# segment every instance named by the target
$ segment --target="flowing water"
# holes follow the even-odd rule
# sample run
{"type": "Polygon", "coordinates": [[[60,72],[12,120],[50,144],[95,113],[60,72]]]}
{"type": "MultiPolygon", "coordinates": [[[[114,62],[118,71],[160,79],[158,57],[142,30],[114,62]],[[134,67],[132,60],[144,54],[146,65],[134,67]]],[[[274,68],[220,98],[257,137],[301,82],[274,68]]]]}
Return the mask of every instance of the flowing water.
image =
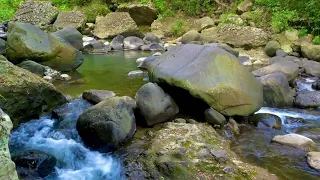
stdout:
{"type": "MultiPolygon", "coordinates": [[[[22,125],[12,132],[10,140],[10,150],[13,157],[18,156],[30,151],[41,152],[54,156],[57,160],[55,168],[55,172],[46,177],[47,180],[115,180],[124,179],[122,175],[121,163],[119,159],[111,154],[103,154],[98,152],[92,151],[84,146],[76,130],[76,123],[79,116],[83,111],[92,105],[81,99],[76,99],[64,105],[55,111],[59,113],[59,120],[54,119],[50,116],[44,116],[39,119],[30,121],[22,125]]],[[[133,97],[137,90],[144,84],[143,77],[133,78],[128,78],[127,75],[130,71],[137,69],[136,59],[142,57],[151,55],[148,53],[129,51],[131,52],[116,52],[105,55],[86,55],[83,65],[75,72],[69,74],[73,79],[69,82],[56,82],[55,85],[65,94],[75,97],[82,94],[83,91],[90,89],[101,89],[114,91],[118,95],[128,95],[133,97]]]]}

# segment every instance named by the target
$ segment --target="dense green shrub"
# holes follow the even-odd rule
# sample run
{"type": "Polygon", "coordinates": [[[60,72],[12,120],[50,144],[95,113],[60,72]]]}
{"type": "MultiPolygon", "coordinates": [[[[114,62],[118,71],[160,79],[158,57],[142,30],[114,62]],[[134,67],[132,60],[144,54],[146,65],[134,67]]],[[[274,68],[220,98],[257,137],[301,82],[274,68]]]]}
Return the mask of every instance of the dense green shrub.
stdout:
{"type": "Polygon", "coordinates": [[[312,43],[318,45],[320,45],[320,36],[316,36],[315,38],[314,36],[312,43]]]}
{"type": "Polygon", "coordinates": [[[87,18],[87,22],[94,23],[97,16],[104,16],[111,12],[108,7],[107,4],[97,3],[91,3],[85,6],[77,6],[75,9],[79,10],[85,14],[87,18]]]}
{"type": "Polygon", "coordinates": [[[183,27],[183,26],[185,22],[182,20],[177,20],[173,26],[172,25],[171,31],[173,35],[173,36],[177,37],[182,36],[185,32],[184,28],[183,27]]]}
{"type": "Polygon", "coordinates": [[[22,1],[23,0],[0,0],[0,7],[1,5],[0,14],[0,22],[1,22],[11,19],[15,13],[19,5],[22,1]]]}

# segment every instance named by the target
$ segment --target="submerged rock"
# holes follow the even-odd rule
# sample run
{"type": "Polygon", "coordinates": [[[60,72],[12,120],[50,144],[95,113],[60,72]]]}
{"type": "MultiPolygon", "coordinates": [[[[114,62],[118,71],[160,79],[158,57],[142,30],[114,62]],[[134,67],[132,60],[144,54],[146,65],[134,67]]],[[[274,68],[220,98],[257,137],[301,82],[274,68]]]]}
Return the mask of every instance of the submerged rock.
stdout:
{"type": "Polygon", "coordinates": [[[7,43],[7,56],[11,62],[15,63],[19,63],[26,59],[32,60],[60,71],[70,71],[78,68],[83,62],[83,57],[81,52],[66,44],[61,40],[55,37],[44,32],[37,27],[30,24],[17,22],[9,24],[9,33],[7,43]]]}
{"type": "Polygon", "coordinates": [[[309,138],[306,137],[301,135],[295,134],[289,134],[285,135],[278,135],[273,138],[272,141],[275,142],[285,145],[291,146],[294,147],[299,148],[308,152],[313,151],[317,151],[318,149],[317,145],[309,138]]]}
{"type": "Polygon", "coordinates": [[[92,103],[97,104],[112,97],[116,96],[116,94],[114,92],[105,90],[88,90],[84,92],[83,91],[82,97],[88,101],[92,103]]]}
{"type": "Polygon", "coordinates": [[[253,123],[255,126],[259,126],[259,123],[262,123],[264,127],[265,126],[276,129],[281,129],[282,123],[281,118],[275,115],[271,114],[264,113],[260,113],[258,114],[254,114],[254,115],[249,117],[249,121],[253,123]]]}
{"type": "Polygon", "coordinates": [[[308,164],[313,168],[319,171],[320,171],[320,152],[309,152],[307,155],[308,164]]]}
{"type": "Polygon", "coordinates": [[[158,85],[152,83],[148,83],[144,85],[138,90],[138,91],[135,97],[136,102],[141,114],[145,118],[147,126],[153,126],[153,125],[167,121],[174,116],[179,112],[179,108],[178,107],[172,98],[161,89],[158,85]]]}
{"type": "Polygon", "coordinates": [[[103,101],[96,105],[88,109],[82,114],[80,116],[77,122],[76,127],[79,134],[86,145],[93,148],[104,152],[112,150],[119,147],[122,144],[129,140],[134,134],[136,130],[136,125],[134,113],[131,105],[127,103],[122,97],[113,97],[103,101]]]}
{"type": "Polygon", "coordinates": [[[320,92],[318,91],[303,91],[299,93],[295,99],[294,103],[295,105],[296,106],[302,108],[316,108],[320,106],[320,92]]]}
{"type": "Polygon", "coordinates": [[[9,116],[3,112],[1,108],[0,109],[0,165],[1,163],[0,170],[0,179],[7,180],[18,180],[18,175],[17,175],[15,163],[11,160],[11,158],[8,145],[9,142],[10,132],[13,127],[13,125],[9,116]]]}
{"type": "Polygon", "coordinates": [[[214,109],[223,114],[228,116],[239,115],[248,115],[253,113],[262,107],[263,99],[262,86],[255,78],[240,62],[235,56],[217,47],[189,44],[187,45],[183,45],[173,49],[152,61],[148,63],[149,79],[150,77],[151,82],[159,83],[163,83],[189,91],[191,95],[204,101],[214,109]]]}
{"type": "Polygon", "coordinates": [[[10,115],[12,119],[14,127],[16,127],[21,123],[25,122],[31,119],[36,118],[44,111],[49,111],[54,108],[67,102],[67,101],[64,95],[56,89],[53,85],[48,83],[40,77],[26,70],[13,65],[2,56],[0,56],[0,107],[10,115]]]}

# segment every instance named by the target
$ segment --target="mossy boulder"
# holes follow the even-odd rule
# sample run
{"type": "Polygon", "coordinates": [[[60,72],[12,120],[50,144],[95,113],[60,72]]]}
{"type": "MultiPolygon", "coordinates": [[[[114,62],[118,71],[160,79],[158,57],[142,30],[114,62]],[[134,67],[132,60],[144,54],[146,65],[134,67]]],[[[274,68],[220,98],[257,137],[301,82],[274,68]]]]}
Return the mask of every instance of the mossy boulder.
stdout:
{"type": "Polygon", "coordinates": [[[136,130],[136,125],[135,118],[133,110],[132,105],[127,103],[126,99],[119,97],[113,97],[103,101],[87,110],[82,114],[80,116],[77,122],[76,128],[85,144],[92,148],[97,149],[101,151],[108,151],[119,147],[123,143],[130,139],[134,134],[136,130]]]}
{"type": "Polygon", "coordinates": [[[76,28],[72,27],[67,27],[55,32],[50,34],[60,39],[67,44],[73,47],[78,50],[81,50],[83,47],[83,37],[82,35],[76,28]]]}
{"type": "Polygon", "coordinates": [[[79,30],[83,30],[87,21],[86,17],[82,12],[78,11],[63,11],[61,12],[60,12],[56,20],[53,25],[54,26],[59,28],[63,28],[70,27],[75,28],[79,30]]]}
{"type": "Polygon", "coordinates": [[[17,64],[21,62],[26,59],[32,60],[39,63],[50,67],[56,70],[63,71],[70,71],[78,68],[83,62],[83,58],[82,53],[70,46],[66,44],[61,40],[53,36],[46,33],[37,27],[30,24],[17,22],[9,24],[9,32],[6,49],[7,53],[7,56],[11,62],[17,64]]]}
{"type": "Polygon", "coordinates": [[[8,145],[10,136],[10,132],[13,126],[13,125],[9,116],[2,111],[2,109],[0,109],[0,165],[1,163],[0,170],[0,179],[7,180],[18,180],[18,175],[17,175],[15,163],[11,160],[11,158],[8,145]]]}
{"type": "Polygon", "coordinates": [[[40,77],[26,70],[13,65],[2,56],[0,56],[0,106],[12,119],[14,127],[17,127],[19,124],[38,117],[44,110],[49,111],[54,108],[67,102],[67,100],[64,95],[57,90],[55,88],[53,85],[48,83],[40,77]]]}
{"type": "Polygon", "coordinates": [[[44,66],[40,64],[33,61],[27,60],[25,61],[24,61],[18,64],[17,66],[27,70],[37,75],[41,76],[41,77],[45,75],[46,70],[46,66],[44,66]]]}
{"type": "Polygon", "coordinates": [[[265,53],[270,57],[272,57],[276,55],[276,51],[280,49],[281,48],[280,44],[276,41],[270,41],[266,44],[265,49],[265,53]]]}
{"type": "Polygon", "coordinates": [[[248,115],[253,113],[260,109],[263,103],[263,99],[262,86],[256,79],[241,63],[238,58],[226,51],[217,47],[191,44],[187,44],[174,48],[153,61],[148,63],[149,78],[153,82],[161,84],[162,83],[187,90],[193,96],[201,99],[214,109],[223,114],[228,116],[239,115],[248,115]]]}
{"type": "Polygon", "coordinates": [[[119,6],[118,7],[117,11],[120,12],[128,12],[133,19],[136,23],[138,25],[151,25],[156,18],[157,20],[158,11],[151,5],[153,4],[143,4],[135,3],[132,3],[128,4],[123,4],[119,6]]]}
{"type": "Polygon", "coordinates": [[[301,45],[301,49],[303,56],[311,60],[318,61],[319,63],[320,59],[320,45],[316,45],[309,43],[305,43],[301,45]]]}

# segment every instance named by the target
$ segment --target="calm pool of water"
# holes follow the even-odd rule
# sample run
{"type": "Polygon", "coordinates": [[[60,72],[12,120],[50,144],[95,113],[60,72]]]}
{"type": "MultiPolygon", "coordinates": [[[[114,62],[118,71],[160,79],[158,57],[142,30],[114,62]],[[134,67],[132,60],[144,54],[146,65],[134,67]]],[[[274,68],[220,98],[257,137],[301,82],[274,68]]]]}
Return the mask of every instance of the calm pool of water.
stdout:
{"type": "Polygon", "coordinates": [[[68,82],[64,82],[58,81],[54,83],[57,88],[65,94],[75,97],[82,94],[85,90],[94,89],[108,90],[113,91],[119,96],[124,96],[124,95],[133,97],[139,88],[145,83],[143,80],[144,77],[130,78],[126,76],[130,71],[137,70],[136,58],[151,56],[151,52],[131,51],[121,51],[117,52],[112,52],[105,55],[84,55],[85,57],[84,63],[76,70],[78,71],[68,73],[72,78],[72,80],[68,82]]]}

